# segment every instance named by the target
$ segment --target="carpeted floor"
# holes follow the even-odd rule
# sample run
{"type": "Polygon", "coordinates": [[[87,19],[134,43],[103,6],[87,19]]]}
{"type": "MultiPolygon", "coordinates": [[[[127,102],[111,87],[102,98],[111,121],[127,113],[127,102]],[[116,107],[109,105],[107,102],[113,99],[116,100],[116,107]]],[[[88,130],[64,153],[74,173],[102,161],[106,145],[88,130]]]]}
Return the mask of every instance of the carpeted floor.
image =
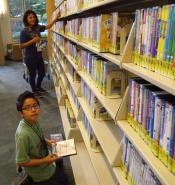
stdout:
{"type": "MultiPolygon", "coordinates": [[[[26,90],[30,90],[29,84],[23,79],[24,67],[21,62],[17,62],[7,61],[5,66],[0,66],[0,185],[10,185],[16,175],[15,156],[15,146],[14,137],[15,133],[20,117],[16,109],[15,104],[17,96],[22,92],[26,90]]],[[[43,87],[48,90],[48,94],[43,97],[45,98],[40,98],[41,107],[41,111],[40,122],[43,129],[47,137],[52,133],[64,132],[63,129],[58,107],[57,102],[56,96],[52,79],[50,81],[46,76],[43,83],[43,87]]],[[[64,163],[65,171],[68,177],[70,185],[75,185],[74,180],[70,162],[69,158],[65,158],[64,163]]]]}

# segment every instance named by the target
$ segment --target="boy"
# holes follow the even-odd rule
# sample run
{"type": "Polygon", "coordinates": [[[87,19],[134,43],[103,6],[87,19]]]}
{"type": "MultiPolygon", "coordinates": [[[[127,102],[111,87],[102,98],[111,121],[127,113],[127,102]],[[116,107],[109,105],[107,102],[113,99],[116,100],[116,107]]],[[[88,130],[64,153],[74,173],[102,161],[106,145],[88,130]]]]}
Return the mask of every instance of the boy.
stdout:
{"type": "Polygon", "coordinates": [[[17,166],[22,166],[27,174],[33,179],[35,185],[63,185],[67,184],[66,179],[58,167],[56,167],[54,162],[61,158],[55,154],[49,154],[47,147],[47,145],[51,146],[51,144],[55,142],[44,137],[44,136],[37,120],[39,116],[40,110],[40,105],[38,99],[34,95],[34,94],[28,91],[23,92],[17,99],[16,107],[22,118],[20,122],[16,131],[15,137],[16,147],[16,160],[17,166]]]}

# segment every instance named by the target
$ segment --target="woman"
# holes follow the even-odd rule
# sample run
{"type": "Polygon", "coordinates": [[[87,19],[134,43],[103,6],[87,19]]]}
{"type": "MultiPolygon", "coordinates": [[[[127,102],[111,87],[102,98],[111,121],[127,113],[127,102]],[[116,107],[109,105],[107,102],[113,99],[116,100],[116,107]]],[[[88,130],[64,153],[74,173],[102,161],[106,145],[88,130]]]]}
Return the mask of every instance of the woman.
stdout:
{"type": "Polygon", "coordinates": [[[20,47],[25,50],[24,51],[24,61],[28,69],[29,73],[29,82],[32,89],[32,92],[36,95],[41,95],[39,94],[46,91],[40,86],[45,75],[44,60],[43,62],[42,53],[42,49],[41,36],[40,32],[44,32],[47,29],[51,28],[56,21],[58,17],[49,24],[47,25],[39,25],[38,20],[36,13],[32,10],[27,10],[24,15],[23,20],[23,21],[25,28],[21,31],[20,36],[20,47]],[[35,81],[36,77],[36,73],[38,75],[37,80],[38,81],[35,81]]]}

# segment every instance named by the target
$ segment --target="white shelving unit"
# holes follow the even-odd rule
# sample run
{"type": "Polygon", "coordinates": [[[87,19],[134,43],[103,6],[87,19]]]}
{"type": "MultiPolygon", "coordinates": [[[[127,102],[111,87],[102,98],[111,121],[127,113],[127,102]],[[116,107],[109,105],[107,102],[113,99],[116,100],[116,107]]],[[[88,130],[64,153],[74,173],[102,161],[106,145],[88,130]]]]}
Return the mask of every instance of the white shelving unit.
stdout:
{"type": "Polygon", "coordinates": [[[83,97],[78,98],[78,99],[83,110],[86,114],[87,118],[88,119],[95,134],[108,160],[111,165],[113,164],[116,156],[117,151],[119,148],[120,141],[122,137],[121,133],[117,127],[115,126],[114,121],[99,121],[93,118],[91,110],[85,101],[83,97]],[[116,153],[114,150],[114,145],[116,149],[116,153]]]}
{"type": "MultiPolygon", "coordinates": [[[[94,93],[97,98],[98,96],[98,98],[101,103],[106,109],[109,113],[111,115],[112,119],[115,119],[115,117],[117,113],[121,103],[122,99],[120,98],[109,98],[103,95],[99,92],[99,90],[94,84],[90,77],[85,73],[81,71],[77,71],[77,72],[83,80],[89,87],[94,93]]],[[[78,66],[76,66],[70,58],[71,57],[67,56],[66,57],[70,63],[71,63],[75,70],[77,70],[78,66]]],[[[63,69],[64,71],[65,69],[65,68],[63,64],[63,62],[60,62],[63,69]]],[[[61,48],[60,51],[61,49],[64,54],[64,52],[61,48]]],[[[58,45],[56,46],[60,48],[59,46],[58,45]]],[[[71,83],[69,84],[74,84],[72,83],[71,83]]]]}
{"type": "MultiPolygon", "coordinates": [[[[139,136],[129,124],[127,120],[128,87],[123,98],[110,98],[103,95],[96,86],[86,72],[82,71],[80,66],[75,64],[71,58],[72,57],[66,55],[64,48],[55,41],[53,41],[57,47],[71,64],[81,78],[87,85],[95,95],[111,116],[113,120],[111,121],[101,121],[94,118],[89,106],[81,95],[81,83],[74,81],[65,64],[61,59],[61,57],[57,54],[55,49],[52,50],[57,58],[55,62],[59,60],[59,64],[55,64],[56,72],[59,72],[59,75],[55,75],[54,79],[55,83],[55,87],[57,94],[59,106],[64,128],[67,137],[69,138],[73,128],[70,128],[65,111],[65,107],[61,104],[62,97],[59,96],[56,79],[60,77],[63,83],[77,122],[77,126],[71,136],[75,138],[77,133],[81,133],[82,141],[77,143],[77,147],[78,155],[70,157],[76,183],[76,184],[85,185],[115,185],[129,185],[129,182],[127,181],[125,172],[122,170],[120,162],[121,154],[121,145],[123,136],[126,135],[135,148],[143,159],[148,165],[163,185],[174,185],[175,177],[163,164],[159,159],[154,156],[149,147],[139,136]],[[103,151],[102,153],[95,152],[91,147],[88,134],[80,117],[80,112],[75,105],[74,100],[68,86],[71,86],[77,97],[78,101],[90,124],[94,133],[98,140],[103,151]]],[[[122,56],[115,55],[108,53],[101,53],[95,48],[79,40],[66,35],[55,30],[52,30],[53,34],[58,34],[80,47],[88,50],[106,59],[120,67],[128,73],[132,73],[144,79],[174,95],[175,95],[175,81],[167,78],[161,75],[138,66],[133,63],[132,58],[133,36],[134,24],[133,26],[127,42],[122,56]]],[[[76,16],[80,16],[93,9],[107,6],[117,1],[115,0],[104,0],[88,7],[60,18],[60,21],[76,16]]],[[[142,8],[142,4],[140,4],[140,8],[142,8]]]]}
{"type": "MultiPolygon", "coordinates": [[[[88,11],[89,10],[91,10],[95,8],[99,8],[105,5],[111,4],[112,3],[117,1],[115,0],[102,0],[102,1],[90,3],[92,4],[87,7],[83,8],[79,10],[77,10],[67,14],[67,15],[61,17],[60,19],[70,17],[68,16],[72,16],[76,15],[81,14],[88,11]]],[[[64,0],[60,0],[59,6],[63,1],[66,1],[64,0]]]]}
{"type": "Polygon", "coordinates": [[[158,178],[162,184],[173,184],[175,177],[164,165],[159,159],[155,157],[155,156],[151,151],[150,147],[147,146],[144,141],[140,138],[138,133],[134,131],[134,130],[129,124],[126,119],[121,121],[117,121],[117,124],[122,130],[131,142],[135,147],[136,149],[145,161],[147,163],[158,178]]]}
{"type": "Polygon", "coordinates": [[[153,72],[147,69],[136,65],[132,63],[124,63],[123,62],[122,67],[125,69],[135,74],[148,81],[157,86],[170,93],[171,94],[175,95],[175,80],[170,79],[159,74],[155,72],[153,72]]]}
{"type": "Polygon", "coordinates": [[[113,170],[116,177],[120,185],[128,185],[128,181],[126,180],[125,175],[121,168],[122,167],[114,167],[113,170]]]}
{"type": "Polygon", "coordinates": [[[89,138],[87,132],[84,127],[82,122],[78,121],[80,122],[77,122],[79,127],[82,134],[83,139],[85,143],[85,145],[89,154],[91,161],[95,170],[96,174],[98,178],[99,184],[106,185],[106,184],[115,185],[115,181],[111,172],[111,170],[107,163],[106,164],[106,160],[103,154],[104,153],[97,153],[92,150],[89,142],[89,138]]]}
{"type": "Polygon", "coordinates": [[[56,33],[62,36],[72,42],[73,42],[78,45],[85,49],[86,49],[104,58],[105,59],[110,61],[114,63],[119,66],[121,66],[121,64],[122,56],[118,55],[116,55],[109,53],[100,53],[97,48],[91,46],[76,39],[72,38],[71,37],[61,33],[57,31],[53,31],[56,33]]]}

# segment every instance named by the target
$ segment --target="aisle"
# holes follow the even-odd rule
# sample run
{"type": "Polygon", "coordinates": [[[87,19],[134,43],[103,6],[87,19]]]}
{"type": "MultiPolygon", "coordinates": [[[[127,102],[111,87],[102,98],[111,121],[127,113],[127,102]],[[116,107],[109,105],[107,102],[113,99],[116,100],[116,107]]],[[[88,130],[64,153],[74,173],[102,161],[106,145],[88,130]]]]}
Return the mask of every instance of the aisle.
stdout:
{"type": "MultiPolygon", "coordinates": [[[[15,176],[16,167],[15,166],[15,148],[14,135],[20,118],[17,113],[15,104],[17,96],[22,92],[26,90],[30,90],[29,86],[23,78],[23,67],[22,63],[16,62],[7,62],[7,66],[0,66],[0,152],[0,185],[10,185],[12,180],[15,176]]],[[[48,89],[48,94],[42,99],[40,99],[41,107],[41,114],[40,121],[46,135],[47,137],[51,133],[64,132],[61,122],[60,115],[58,109],[56,97],[54,88],[52,80],[45,78],[43,85],[45,89],[48,89]]],[[[67,173],[70,183],[70,185],[74,185],[73,175],[70,163],[67,157],[65,161],[64,160],[66,175],[67,173]]]]}

